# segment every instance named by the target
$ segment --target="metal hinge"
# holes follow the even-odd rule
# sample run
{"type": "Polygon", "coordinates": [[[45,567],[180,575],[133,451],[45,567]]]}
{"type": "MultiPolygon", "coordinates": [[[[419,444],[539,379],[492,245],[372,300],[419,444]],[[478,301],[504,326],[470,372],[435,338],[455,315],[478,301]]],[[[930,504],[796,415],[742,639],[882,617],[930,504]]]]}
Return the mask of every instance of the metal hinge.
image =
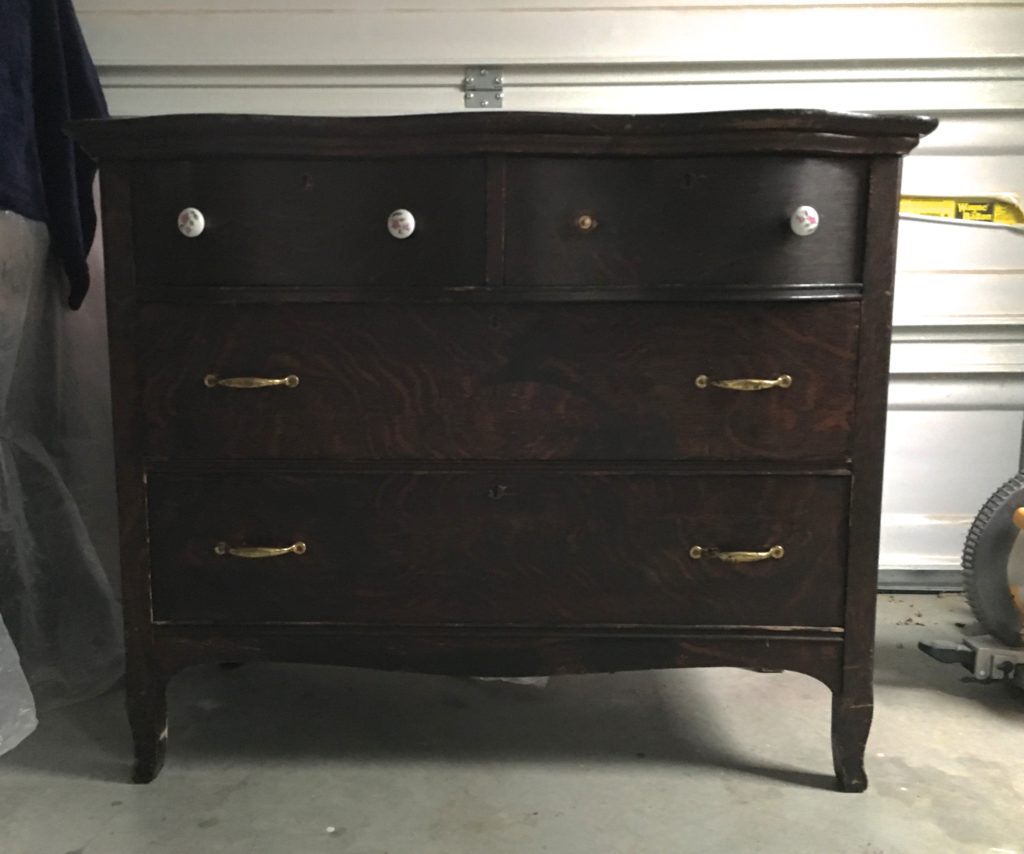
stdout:
{"type": "Polygon", "coordinates": [[[465,108],[503,108],[503,72],[501,67],[490,66],[486,67],[473,66],[465,68],[463,81],[464,101],[465,108]]]}

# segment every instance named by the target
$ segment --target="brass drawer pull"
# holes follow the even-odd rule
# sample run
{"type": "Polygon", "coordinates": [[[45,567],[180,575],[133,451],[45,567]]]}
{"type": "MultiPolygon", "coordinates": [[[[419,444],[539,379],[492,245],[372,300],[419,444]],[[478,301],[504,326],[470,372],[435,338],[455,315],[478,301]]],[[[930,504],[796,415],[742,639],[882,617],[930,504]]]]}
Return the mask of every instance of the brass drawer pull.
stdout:
{"type": "Polygon", "coordinates": [[[300,541],[286,547],[229,547],[226,542],[220,542],[215,545],[214,552],[222,556],[226,555],[251,559],[276,557],[290,554],[301,555],[306,553],[307,545],[300,541]]]}
{"type": "Polygon", "coordinates": [[[746,563],[757,562],[772,559],[782,559],[786,553],[781,545],[776,545],[765,551],[721,551],[715,548],[708,548],[694,545],[689,552],[691,558],[696,559],[707,557],[729,563],[746,563]]]}
{"type": "Polygon", "coordinates": [[[791,375],[783,374],[774,379],[755,379],[751,378],[720,380],[711,380],[707,375],[699,375],[695,381],[695,385],[702,389],[712,386],[719,388],[736,391],[757,391],[775,388],[790,388],[793,381],[791,375]]]}
{"type": "Polygon", "coordinates": [[[254,389],[278,386],[284,386],[288,388],[295,388],[299,383],[299,378],[293,374],[280,378],[241,377],[221,378],[213,374],[209,374],[204,377],[204,385],[208,388],[223,387],[237,389],[254,389]]]}

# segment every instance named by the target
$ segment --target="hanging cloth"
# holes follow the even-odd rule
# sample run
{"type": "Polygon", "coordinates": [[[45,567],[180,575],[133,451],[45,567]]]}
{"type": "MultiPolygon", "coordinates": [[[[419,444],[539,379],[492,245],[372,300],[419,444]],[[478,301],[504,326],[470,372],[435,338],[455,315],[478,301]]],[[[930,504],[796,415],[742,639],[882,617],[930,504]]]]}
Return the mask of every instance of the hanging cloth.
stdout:
{"type": "Polygon", "coordinates": [[[100,469],[109,463],[109,428],[96,412],[107,413],[109,403],[104,386],[96,381],[96,365],[106,366],[102,335],[96,335],[91,302],[85,313],[70,314],[62,305],[80,306],[89,284],[87,254],[96,225],[92,191],[95,169],[63,131],[67,120],[105,116],[106,106],[71,5],[67,0],[0,0],[0,754],[13,747],[35,727],[35,709],[88,697],[110,687],[122,671],[117,602],[109,580],[115,568],[108,557],[113,503],[100,469]],[[102,561],[96,545],[104,545],[102,561]]]}
{"type": "Polygon", "coordinates": [[[98,77],[86,47],[70,0],[0,0],[0,207],[48,224],[54,252],[61,261],[69,286],[68,300],[71,308],[79,308],[90,285],[86,258],[97,225],[92,192],[95,166],[63,130],[68,120],[104,117],[108,112],[98,77]]]}

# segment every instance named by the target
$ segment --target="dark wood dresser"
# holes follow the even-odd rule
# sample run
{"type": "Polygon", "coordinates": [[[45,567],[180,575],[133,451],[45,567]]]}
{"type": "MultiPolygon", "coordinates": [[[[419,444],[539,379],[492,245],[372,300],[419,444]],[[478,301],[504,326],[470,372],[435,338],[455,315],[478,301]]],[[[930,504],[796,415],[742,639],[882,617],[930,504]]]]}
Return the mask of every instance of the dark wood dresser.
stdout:
{"type": "Polygon", "coordinates": [[[864,790],[863,755],[872,712],[872,657],[884,423],[900,160],[935,121],[793,110],[645,117],[498,113],[355,119],[201,115],[79,123],[72,131],[101,167],[128,662],[128,703],[140,783],[156,776],[166,748],[166,680],[188,664],[262,658],[465,675],[508,676],[699,666],[801,671],[831,688],[834,767],[841,789],[864,790]]]}

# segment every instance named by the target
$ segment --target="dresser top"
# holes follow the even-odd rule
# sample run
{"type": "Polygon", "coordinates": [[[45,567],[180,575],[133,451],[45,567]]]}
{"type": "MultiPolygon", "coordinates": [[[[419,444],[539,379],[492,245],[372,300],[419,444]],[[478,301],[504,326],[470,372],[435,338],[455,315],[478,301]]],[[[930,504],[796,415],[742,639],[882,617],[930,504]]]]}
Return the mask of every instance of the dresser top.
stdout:
{"type": "Polygon", "coordinates": [[[576,113],[482,112],[374,117],[303,117],[224,114],[173,115],[71,122],[70,132],[92,155],[102,159],[159,159],[189,156],[403,156],[486,153],[648,155],[746,153],[905,154],[938,125],[935,119],[921,116],[842,113],[817,110],[760,110],[684,114],[600,115],[576,113]]]}

